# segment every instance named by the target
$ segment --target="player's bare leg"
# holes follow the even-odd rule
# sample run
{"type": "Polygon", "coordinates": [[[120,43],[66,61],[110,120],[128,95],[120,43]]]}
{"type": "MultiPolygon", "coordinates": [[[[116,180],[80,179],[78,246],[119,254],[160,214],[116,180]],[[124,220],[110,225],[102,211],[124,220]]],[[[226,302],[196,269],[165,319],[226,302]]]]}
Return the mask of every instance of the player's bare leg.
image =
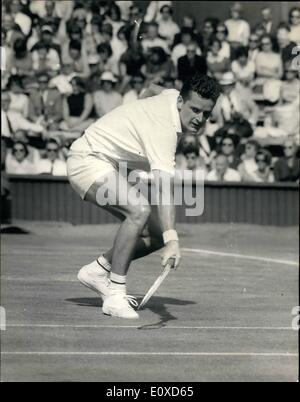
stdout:
{"type": "Polygon", "coordinates": [[[116,171],[110,174],[115,175],[115,180],[111,180],[118,186],[109,188],[108,182],[103,178],[95,182],[89,190],[85,199],[99,205],[99,189],[104,189],[108,190],[108,194],[107,203],[105,209],[115,214],[123,215],[124,219],[119,229],[114,242],[114,246],[111,255],[111,266],[110,283],[105,282],[107,272],[104,266],[101,273],[101,280],[102,284],[100,286],[99,278],[95,278],[93,272],[97,269],[99,272],[99,260],[87,266],[83,267],[79,274],[79,280],[88,286],[92,282],[91,288],[93,288],[95,281],[99,283],[100,292],[104,298],[103,311],[107,314],[127,318],[138,318],[138,314],[131,308],[126,297],[126,275],[130,264],[136,252],[136,246],[151,213],[151,209],[146,199],[139,195],[135,189],[131,187],[125,178],[116,171]],[[127,201],[121,205],[120,199],[127,201]],[[139,199],[138,205],[135,201],[139,199]]]}

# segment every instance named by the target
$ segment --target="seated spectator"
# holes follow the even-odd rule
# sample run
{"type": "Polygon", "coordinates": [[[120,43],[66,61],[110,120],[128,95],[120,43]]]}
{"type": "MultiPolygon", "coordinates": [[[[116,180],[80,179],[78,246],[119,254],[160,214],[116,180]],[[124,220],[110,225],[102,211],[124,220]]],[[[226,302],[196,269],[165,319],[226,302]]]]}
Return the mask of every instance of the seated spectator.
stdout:
{"type": "Polygon", "coordinates": [[[119,64],[121,57],[126,51],[127,50],[129,45],[128,42],[128,32],[126,28],[125,27],[121,27],[117,34],[117,36],[112,38],[111,42],[110,42],[112,50],[112,57],[113,67],[112,72],[116,75],[120,74],[119,73],[119,64]]]}
{"type": "Polygon", "coordinates": [[[300,173],[300,169],[299,158],[297,158],[297,153],[298,147],[295,142],[291,139],[286,139],[284,146],[284,157],[277,160],[274,166],[274,171],[275,181],[288,182],[295,182],[295,181],[299,182],[300,173]]]}
{"type": "Polygon", "coordinates": [[[22,32],[20,28],[17,24],[15,24],[14,20],[11,14],[3,13],[2,16],[2,29],[5,35],[5,44],[8,49],[11,49],[17,39],[25,39],[25,35],[22,32]]]}
{"type": "Polygon", "coordinates": [[[128,21],[129,19],[130,9],[133,5],[133,1],[115,1],[115,2],[118,6],[120,8],[121,14],[121,19],[124,21],[128,21]]]}
{"type": "Polygon", "coordinates": [[[289,35],[290,41],[297,43],[299,46],[300,44],[300,8],[298,7],[294,7],[290,10],[289,15],[290,33],[289,35]]]}
{"type": "Polygon", "coordinates": [[[92,109],[93,105],[92,96],[84,90],[86,90],[84,82],[81,77],[76,76],[71,79],[71,84],[73,89],[72,94],[66,96],[63,100],[63,122],[61,125],[63,129],[73,129],[77,130],[82,131],[91,123],[91,119],[89,119],[92,109]]]}
{"type": "Polygon", "coordinates": [[[183,82],[187,80],[197,72],[204,74],[206,74],[207,70],[207,66],[206,62],[205,57],[197,54],[197,50],[198,48],[195,41],[187,46],[186,50],[187,54],[183,56],[178,59],[177,69],[178,75],[178,79],[183,82]]]}
{"type": "Polygon", "coordinates": [[[11,153],[8,153],[5,161],[6,171],[9,174],[18,174],[22,175],[23,174],[28,175],[36,173],[35,165],[29,160],[28,155],[29,157],[29,152],[27,147],[24,143],[20,141],[16,141],[13,145],[11,153]]]}
{"type": "Polygon", "coordinates": [[[54,30],[52,26],[48,25],[44,25],[40,27],[40,32],[37,44],[33,45],[31,49],[31,53],[32,52],[36,50],[36,46],[38,47],[39,42],[43,42],[49,49],[54,49],[59,56],[60,58],[61,54],[61,46],[57,43],[54,40],[54,30]]]}
{"type": "Polygon", "coordinates": [[[254,62],[254,64],[257,56],[257,55],[259,52],[260,39],[259,38],[256,34],[252,33],[250,36],[249,40],[248,53],[248,57],[249,61],[254,62]]]}
{"type": "Polygon", "coordinates": [[[141,93],[144,88],[145,78],[142,74],[134,76],[133,76],[130,81],[131,89],[124,95],[123,100],[123,104],[130,103],[136,101],[139,97],[141,93]]]}
{"type": "Polygon", "coordinates": [[[220,127],[222,127],[227,123],[238,123],[241,137],[248,137],[253,134],[250,126],[255,127],[258,117],[258,108],[253,99],[250,91],[236,83],[236,80],[232,72],[229,72],[224,74],[219,82],[222,88],[222,94],[217,103],[213,113],[220,127]]]}
{"type": "Polygon", "coordinates": [[[278,26],[276,35],[278,47],[279,47],[279,52],[281,56],[282,62],[284,64],[291,61],[295,56],[296,58],[297,53],[293,53],[293,49],[298,45],[296,43],[291,41],[290,38],[289,33],[290,35],[290,29],[288,25],[284,23],[282,23],[278,26]]]}
{"type": "MultiPolygon", "coordinates": [[[[171,57],[174,64],[176,67],[179,58],[185,56],[187,53],[187,47],[195,42],[195,36],[192,29],[190,28],[183,28],[180,33],[180,37],[178,37],[178,42],[174,47],[171,54],[171,57]]],[[[199,47],[197,45],[197,55],[201,55],[201,51],[199,47]]]]}
{"type": "Polygon", "coordinates": [[[97,46],[104,41],[101,32],[101,31],[103,24],[103,18],[97,15],[96,15],[94,16],[93,16],[90,22],[91,28],[90,32],[87,33],[85,39],[85,43],[86,47],[85,48],[87,55],[95,55],[97,52],[97,46]]]}
{"type": "Polygon", "coordinates": [[[212,38],[215,36],[216,28],[219,22],[216,21],[215,18],[209,17],[204,20],[203,31],[202,30],[201,44],[199,43],[200,46],[203,54],[206,55],[209,49],[211,42],[212,38]]]}
{"type": "Polygon", "coordinates": [[[239,173],[235,170],[229,167],[229,164],[226,156],[222,154],[218,154],[215,160],[215,168],[208,173],[206,177],[207,182],[208,181],[230,182],[237,182],[241,181],[241,179],[239,173]]]}
{"type": "Polygon", "coordinates": [[[228,30],[225,24],[223,23],[219,23],[216,28],[216,32],[215,37],[220,41],[221,45],[220,54],[226,59],[230,59],[231,55],[231,51],[229,43],[227,40],[228,34],[228,30]]]}
{"type": "Polygon", "coordinates": [[[148,22],[158,21],[160,17],[160,11],[163,6],[167,5],[171,7],[172,5],[172,1],[150,1],[150,2],[147,7],[145,14],[145,22],[150,23],[148,22]]]}
{"type": "MultiPolygon", "coordinates": [[[[69,52],[70,42],[72,41],[81,42],[81,54],[83,59],[86,59],[88,55],[88,51],[94,51],[94,48],[90,49],[89,47],[90,43],[89,40],[89,36],[84,37],[82,28],[73,20],[70,20],[68,24],[67,31],[67,35],[63,38],[62,42],[61,57],[63,64],[68,64],[72,61],[70,57],[69,52]]],[[[102,34],[100,43],[103,41],[102,34]]]]}
{"type": "Polygon", "coordinates": [[[10,99],[10,104],[9,111],[15,112],[21,115],[25,118],[27,118],[28,114],[28,110],[29,102],[28,96],[24,94],[24,90],[23,83],[21,76],[13,75],[9,79],[7,87],[8,91],[9,89],[10,99]]]}
{"type": "Polygon", "coordinates": [[[112,57],[113,54],[112,49],[109,43],[102,43],[97,46],[97,54],[99,57],[99,65],[98,63],[100,75],[101,74],[106,71],[110,71],[113,69],[114,65],[114,61],[112,57]]]}
{"type": "Polygon", "coordinates": [[[10,110],[10,105],[11,99],[10,95],[8,91],[2,91],[1,98],[1,136],[8,138],[13,138],[14,133],[20,129],[32,133],[40,134],[44,132],[44,127],[40,124],[33,123],[25,118],[18,112],[10,110]]]}
{"type": "Polygon", "coordinates": [[[55,75],[58,70],[59,72],[60,66],[60,60],[59,55],[55,49],[49,48],[47,44],[43,42],[39,42],[35,47],[35,50],[32,51],[33,68],[35,72],[43,71],[47,71],[51,76],[55,75]]]}
{"type": "Polygon", "coordinates": [[[74,72],[79,76],[83,78],[88,78],[90,74],[90,71],[87,58],[85,58],[84,54],[82,51],[82,46],[80,42],[76,40],[71,40],[69,43],[68,53],[64,60],[63,59],[64,64],[71,64],[74,72]]]}
{"type": "Polygon", "coordinates": [[[197,175],[200,178],[203,176],[198,175],[200,173],[205,175],[207,173],[205,164],[203,159],[199,155],[199,147],[190,145],[183,148],[182,152],[184,156],[185,160],[185,170],[192,172],[192,178],[197,179],[197,175]]]}
{"type": "Polygon", "coordinates": [[[294,64],[289,62],[285,64],[284,79],[281,84],[280,103],[290,103],[299,102],[300,86],[300,81],[298,77],[298,73],[297,69],[292,65],[294,64]]]}
{"type": "Polygon", "coordinates": [[[224,73],[230,70],[230,60],[227,58],[225,58],[223,53],[221,52],[222,46],[221,42],[215,37],[213,37],[210,43],[209,50],[207,53],[207,68],[210,76],[211,76],[219,80],[224,73]]]}
{"type": "Polygon", "coordinates": [[[255,73],[255,63],[248,58],[248,49],[245,47],[241,47],[236,49],[236,59],[232,62],[231,67],[232,72],[234,73],[235,77],[239,83],[246,87],[248,87],[251,82],[253,81],[255,73]]]}
{"type": "Polygon", "coordinates": [[[52,27],[53,29],[53,33],[57,33],[59,29],[62,20],[58,15],[56,8],[56,2],[53,0],[47,0],[45,1],[43,17],[41,18],[40,19],[40,25],[47,25],[52,27]]]}
{"type": "Polygon", "coordinates": [[[256,161],[256,155],[259,150],[260,147],[258,142],[257,141],[253,139],[249,139],[246,144],[245,147],[245,151],[241,158],[242,161],[238,167],[238,171],[241,177],[242,181],[254,181],[255,175],[256,170],[257,172],[258,167],[256,161]]]}
{"type": "Polygon", "coordinates": [[[256,153],[255,159],[257,164],[257,170],[253,172],[253,181],[258,182],[265,182],[265,183],[269,182],[274,182],[274,176],[270,168],[271,168],[272,156],[270,152],[264,149],[262,149],[256,153]]]}
{"type": "Polygon", "coordinates": [[[40,159],[41,157],[40,150],[42,149],[43,150],[45,146],[45,141],[40,137],[33,137],[27,134],[29,133],[24,130],[20,129],[19,129],[15,132],[14,132],[12,138],[11,136],[11,141],[8,142],[8,147],[11,148],[15,142],[21,142],[26,145],[28,152],[28,154],[27,159],[32,163],[35,165],[40,159]],[[37,145],[38,147],[40,149],[37,149],[37,145]]]}
{"type": "Polygon", "coordinates": [[[20,0],[11,0],[8,7],[9,8],[9,12],[14,21],[15,24],[19,26],[24,36],[28,36],[31,30],[32,24],[32,22],[29,16],[28,16],[22,12],[22,5],[20,0]]]}
{"type": "Polygon", "coordinates": [[[140,73],[141,68],[145,63],[146,60],[144,55],[142,46],[140,42],[128,42],[128,48],[121,57],[119,63],[119,74],[121,77],[130,76],[134,76],[140,73]]]}
{"type": "Polygon", "coordinates": [[[256,73],[258,78],[271,79],[269,78],[277,79],[281,79],[283,72],[282,62],[281,58],[279,54],[273,51],[273,46],[271,37],[268,35],[263,35],[261,39],[261,49],[257,56],[255,61],[256,69],[256,73]]]}
{"type": "Polygon", "coordinates": [[[175,77],[175,68],[170,58],[161,47],[154,47],[149,49],[146,59],[146,63],[141,69],[142,74],[146,77],[146,85],[150,85],[150,83],[154,83],[158,84],[164,77],[168,77],[172,76],[175,77]]]}
{"type": "Polygon", "coordinates": [[[124,24],[124,23],[121,18],[121,12],[120,7],[116,4],[112,3],[114,4],[111,4],[107,13],[106,16],[105,22],[106,22],[112,25],[113,29],[113,37],[115,37],[116,38],[118,33],[120,29],[124,24]]]}
{"type": "Polygon", "coordinates": [[[122,104],[122,97],[119,92],[118,92],[113,88],[117,82],[117,80],[111,72],[107,71],[102,74],[101,79],[101,89],[94,92],[93,97],[95,110],[98,118],[100,118],[115,108],[122,104]]]}
{"type": "Polygon", "coordinates": [[[157,21],[158,23],[158,32],[161,37],[165,39],[170,47],[173,45],[174,39],[176,34],[180,32],[180,29],[178,25],[174,22],[173,17],[173,11],[172,7],[168,5],[163,5],[160,10],[160,14],[157,21]]]}
{"type": "Polygon", "coordinates": [[[73,71],[72,65],[70,64],[65,64],[64,66],[63,64],[58,75],[51,79],[49,83],[49,88],[56,88],[62,96],[63,95],[69,95],[71,94],[73,89],[71,84],[70,82],[72,78],[76,75],[73,71]]]}
{"type": "Polygon", "coordinates": [[[55,176],[67,176],[66,162],[60,159],[59,156],[60,148],[58,144],[54,139],[50,139],[47,143],[46,148],[46,158],[40,160],[36,167],[37,174],[47,174],[55,176]]]}
{"type": "Polygon", "coordinates": [[[27,49],[27,40],[23,38],[18,38],[14,43],[13,50],[10,61],[10,69],[12,74],[17,75],[32,75],[33,71],[33,64],[32,55],[27,49]]]}
{"type": "Polygon", "coordinates": [[[182,32],[184,31],[188,31],[192,33],[192,40],[196,40],[200,47],[200,43],[202,43],[202,36],[199,34],[196,28],[196,21],[194,16],[190,15],[184,15],[182,18],[181,24],[180,25],[181,31],[175,35],[173,46],[174,47],[178,44],[182,42],[182,32]],[[198,39],[199,39],[199,43],[198,43],[198,39]]]}
{"type": "Polygon", "coordinates": [[[50,78],[47,73],[43,72],[37,74],[36,78],[39,86],[37,90],[31,91],[29,101],[29,116],[32,121],[41,123],[49,130],[56,130],[63,117],[62,112],[62,99],[61,95],[57,89],[49,87],[49,80],[50,78]]]}
{"type": "Polygon", "coordinates": [[[227,134],[223,137],[221,141],[220,148],[221,153],[227,157],[228,165],[231,168],[237,170],[238,167],[240,163],[240,159],[236,154],[236,145],[234,137],[227,134]]]}
{"type": "Polygon", "coordinates": [[[147,29],[145,37],[142,41],[142,46],[145,53],[147,53],[150,48],[156,47],[160,47],[167,53],[169,53],[169,48],[167,42],[163,39],[159,37],[158,32],[158,24],[154,22],[150,23],[149,22],[147,29]]]}
{"type": "Polygon", "coordinates": [[[241,3],[235,3],[230,7],[231,18],[226,20],[225,24],[228,30],[228,40],[232,48],[234,49],[241,46],[247,46],[248,44],[250,33],[250,27],[247,21],[241,18],[242,8],[241,3]]]}

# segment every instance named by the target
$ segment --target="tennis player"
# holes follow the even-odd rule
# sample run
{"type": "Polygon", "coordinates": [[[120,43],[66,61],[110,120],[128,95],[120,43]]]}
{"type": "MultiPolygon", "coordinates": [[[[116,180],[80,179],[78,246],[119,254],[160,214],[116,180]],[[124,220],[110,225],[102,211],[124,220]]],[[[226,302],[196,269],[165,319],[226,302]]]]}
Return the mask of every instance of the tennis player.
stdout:
{"type": "Polygon", "coordinates": [[[79,271],[78,278],[81,283],[100,294],[103,300],[103,313],[116,317],[134,319],[139,317],[133,306],[137,304],[134,298],[126,294],[126,276],[131,262],[162,248],[162,266],[166,265],[170,258],[174,258],[176,268],[180,261],[180,251],[178,237],[175,227],[175,210],[172,186],[164,186],[165,179],[170,182],[175,172],[175,153],[180,136],[185,133],[197,133],[210,115],[219,95],[219,87],[215,80],[205,75],[197,75],[184,84],[180,92],[174,89],[165,90],[153,84],[146,92],[143,99],[118,107],[92,124],[79,139],[72,144],[67,163],[68,176],[71,186],[84,200],[92,202],[110,212],[122,221],[114,241],[113,247],[90,264],[86,265],[79,271]],[[128,176],[120,172],[119,168],[126,161],[129,171],[136,169],[153,172],[158,200],[168,199],[172,201],[166,206],[162,201],[155,206],[151,206],[146,198],[139,194],[137,189],[128,182],[128,176]],[[106,206],[102,201],[105,192],[106,206]]]}

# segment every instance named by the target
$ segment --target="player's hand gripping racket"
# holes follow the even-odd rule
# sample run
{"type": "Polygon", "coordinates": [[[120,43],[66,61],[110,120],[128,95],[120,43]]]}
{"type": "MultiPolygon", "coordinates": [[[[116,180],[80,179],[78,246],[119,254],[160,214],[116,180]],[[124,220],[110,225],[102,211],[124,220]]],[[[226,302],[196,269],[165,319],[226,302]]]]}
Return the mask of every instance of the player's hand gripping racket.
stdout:
{"type": "Polygon", "coordinates": [[[171,269],[175,268],[175,258],[170,258],[167,264],[160,275],[148,291],[144,297],[138,308],[138,310],[145,306],[145,305],[157,290],[169,273],[171,269]]]}

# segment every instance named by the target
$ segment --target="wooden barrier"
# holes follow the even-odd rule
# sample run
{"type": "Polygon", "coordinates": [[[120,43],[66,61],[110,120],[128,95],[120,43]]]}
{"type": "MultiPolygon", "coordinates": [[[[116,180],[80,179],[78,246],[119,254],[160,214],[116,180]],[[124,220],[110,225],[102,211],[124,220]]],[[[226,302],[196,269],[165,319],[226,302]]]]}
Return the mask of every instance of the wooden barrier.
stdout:
{"type": "MultiPolygon", "coordinates": [[[[299,219],[299,185],[291,183],[220,183],[206,182],[204,196],[205,197],[204,212],[201,216],[191,217],[186,217],[186,205],[177,206],[177,221],[189,223],[213,222],[220,223],[244,223],[279,226],[297,226],[299,219]]],[[[39,176],[19,176],[10,176],[12,205],[12,220],[16,219],[36,221],[58,221],[69,222],[73,224],[92,224],[117,222],[115,218],[100,208],[87,202],[83,202],[73,190],[65,177],[39,176]]]]}

